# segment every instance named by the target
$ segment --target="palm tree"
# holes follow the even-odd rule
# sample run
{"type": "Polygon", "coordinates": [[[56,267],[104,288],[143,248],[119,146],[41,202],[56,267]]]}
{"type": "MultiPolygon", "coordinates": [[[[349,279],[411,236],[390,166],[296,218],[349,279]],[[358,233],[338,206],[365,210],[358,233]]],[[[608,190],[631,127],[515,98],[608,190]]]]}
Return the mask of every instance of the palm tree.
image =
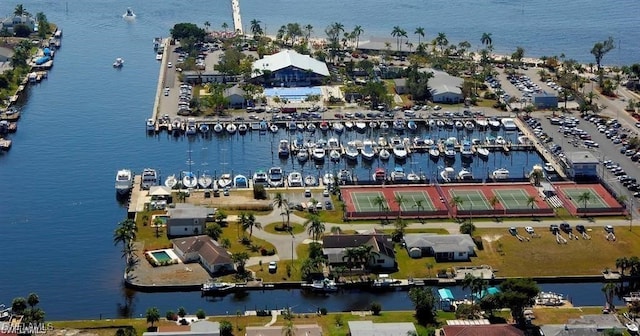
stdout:
{"type": "MultiPolygon", "coordinates": [[[[281,216],[283,216],[283,222],[286,215],[286,224],[285,228],[288,230],[292,229],[291,228],[290,223],[290,214],[294,211],[287,206],[286,206],[282,212],[281,211],[281,216]]],[[[285,225],[284,223],[283,226],[285,225]]]]}
{"type": "Polygon", "coordinates": [[[421,43],[421,38],[424,38],[425,36],[425,29],[422,27],[417,27],[415,30],[414,34],[418,35],[418,45],[422,44],[421,43]]]}
{"type": "Polygon", "coordinates": [[[251,32],[254,36],[254,39],[259,36],[263,34],[263,30],[261,26],[261,21],[257,20],[258,19],[252,19],[250,23],[250,28],[251,32]]]}
{"type": "Polygon", "coordinates": [[[532,210],[533,210],[537,202],[537,198],[534,196],[527,196],[526,203],[529,207],[530,205],[532,210]]]}
{"type": "Polygon", "coordinates": [[[23,4],[17,4],[14,10],[14,15],[17,16],[21,16],[26,15],[28,16],[29,14],[24,7],[23,4]]]}
{"type": "Polygon", "coordinates": [[[114,232],[114,244],[116,245],[120,243],[124,245],[136,239],[138,229],[135,222],[131,219],[126,219],[120,222],[114,232]]]}
{"type": "Polygon", "coordinates": [[[252,237],[252,235],[254,227],[258,229],[262,229],[261,223],[257,222],[256,223],[256,218],[254,214],[250,213],[246,216],[246,220],[244,224],[243,222],[243,228],[244,230],[249,229],[249,234],[250,232],[249,239],[253,238],[252,237]]]}
{"type": "Polygon", "coordinates": [[[292,320],[288,319],[282,329],[282,336],[295,336],[296,334],[296,329],[294,324],[292,320]]]}
{"type": "Polygon", "coordinates": [[[412,207],[416,208],[418,212],[418,219],[422,224],[423,222],[423,221],[420,215],[421,213],[424,209],[423,200],[419,199],[414,201],[414,205],[412,207]]]}
{"type": "Polygon", "coordinates": [[[492,45],[492,33],[485,33],[487,32],[483,33],[481,39],[481,43],[487,47],[493,46],[492,45]]]}
{"type": "Polygon", "coordinates": [[[207,30],[211,27],[211,23],[209,21],[205,21],[204,24],[205,27],[207,31],[209,31],[207,30]]]}
{"type": "Polygon", "coordinates": [[[226,33],[229,26],[226,22],[223,22],[223,24],[221,26],[225,32],[226,33]]]}
{"type": "Polygon", "coordinates": [[[444,49],[448,44],[449,42],[447,38],[445,33],[441,32],[440,31],[434,41],[437,46],[439,46],[442,55],[444,53],[444,49]]]}
{"type": "Polygon", "coordinates": [[[358,49],[359,45],[359,39],[364,30],[360,25],[356,25],[352,33],[355,38],[356,42],[356,49],[358,49]]]}
{"type": "Polygon", "coordinates": [[[462,288],[463,290],[468,289],[470,290],[470,295],[472,302],[473,300],[473,293],[474,295],[473,289],[474,291],[473,285],[476,280],[475,276],[469,273],[467,273],[462,281],[462,288]]]}
{"type": "Polygon", "coordinates": [[[399,51],[400,45],[400,41],[399,41],[402,31],[402,29],[398,26],[394,26],[392,31],[391,34],[392,37],[396,37],[397,50],[399,51]]]}
{"type": "Polygon", "coordinates": [[[373,204],[377,206],[381,213],[386,205],[386,199],[383,197],[379,195],[373,199],[373,204]]]}
{"type": "Polygon", "coordinates": [[[331,233],[334,234],[340,234],[342,233],[342,229],[338,226],[332,226],[330,230],[331,233]]]}
{"type": "Polygon", "coordinates": [[[615,311],[614,303],[613,300],[616,287],[615,283],[611,282],[607,282],[601,289],[605,296],[605,299],[608,306],[611,311],[615,311]]]}
{"type": "Polygon", "coordinates": [[[358,264],[360,260],[360,257],[356,248],[349,248],[345,249],[344,254],[342,258],[346,263],[348,270],[352,270],[354,266],[358,264]]]}
{"type": "Polygon", "coordinates": [[[159,321],[160,315],[159,311],[157,307],[153,307],[146,310],[146,319],[147,323],[150,323],[153,329],[154,323],[159,321]]]}
{"type": "Polygon", "coordinates": [[[535,186],[540,186],[541,180],[542,180],[544,176],[542,171],[538,169],[535,169],[531,172],[530,177],[532,179],[535,186]]]}
{"type": "MultiPolygon", "coordinates": [[[[272,205],[280,210],[282,210],[283,207],[288,208],[288,200],[284,198],[283,194],[281,192],[277,192],[274,197],[272,203],[272,205]]],[[[285,227],[284,218],[283,219],[283,227],[285,227]]]]}
{"type": "Polygon", "coordinates": [[[402,211],[402,207],[406,201],[406,198],[403,196],[399,194],[396,194],[394,200],[398,207],[399,208],[398,217],[401,217],[402,211]]]}
{"type": "Polygon", "coordinates": [[[360,262],[366,267],[369,263],[371,260],[375,265],[375,261],[379,254],[379,253],[374,250],[373,249],[373,245],[363,245],[357,248],[357,252],[360,258],[360,262]]]}
{"type": "Polygon", "coordinates": [[[580,194],[578,197],[577,201],[579,202],[583,202],[585,211],[586,214],[586,211],[588,203],[592,198],[591,193],[588,191],[585,192],[580,194]]]}
{"type": "Polygon", "coordinates": [[[455,209],[456,217],[457,217],[458,208],[464,204],[464,203],[463,199],[459,196],[453,196],[449,202],[449,205],[455,209]]]}
{"type": "Polygon", "coordinates": [[[247,252],[243,251],[241,252],[233,253],[232,255],[232,259],[235,264],[237,264],[237,268],[239,272],[244,272],[245,267],[246,263],[249,258],[249,254],[247,252]]]}
{"type": "Polygon", "coordinates": [[[496,207],[500,202],[497,196],[493,195],[488,201],[489,205],[495,210],[496,207]]]}
{"type": "Polygon", "coordinates": [[[630,263],[628,258],[626,257],[621,257],[616,259],[615,265],[617,269],[620,269],[620,273],[624,276],[624,274],[630,263]]]}
{"type": "Polygon", "coordinates": [[[243,212],[241,212],[237,222],[238,228],[238,240],[240,237],[240,228],[242,228],[243,230],[243,238],[245,233],[244,228],[248,225],[248,218],[247,213],[243,212]]]}
{"type": "MultiPolygon", "coordinates": [[[[400,38],[405,37],[403,38],[408,38],[408,36],[406,30],[402,29],[400,31],[400,38]]],[[[402,39],[401,40],[400,47],[399,51],[401,51],[402,39]]]]}
{"type": "Polygon", "coordinates": [[[156,216],[153,221],[153,223],[155,230],[155,235],[157,239],[159,236],[160,230],[162,226],[164,223],[162,219],[160,217],[156,216]]]}
{"type": "Polygon", "coordinates": [[[310,36],[313,30],[313,26],[309,24],[308,24],[304,26],[305,33],[307,41],[310,39],[310,36]]]}
{"type": "Polygon", "coordinates": [[[304,227],[307,228],[307,233],[312,236],[312,240],[317,241],[324,232],[325,230],[325,226],[318,215],[313,214],[310,217],[304,224],[304,227]]]}

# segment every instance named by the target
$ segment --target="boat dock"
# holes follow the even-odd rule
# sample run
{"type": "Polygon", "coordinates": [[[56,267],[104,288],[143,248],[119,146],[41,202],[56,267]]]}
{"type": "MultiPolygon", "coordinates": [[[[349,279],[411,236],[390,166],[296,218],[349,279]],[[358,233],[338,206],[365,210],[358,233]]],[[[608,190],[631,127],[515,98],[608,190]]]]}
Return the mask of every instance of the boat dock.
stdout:
{"type": "Polygon", "coordinates": [[[133,179],[133,183],[131,191],[129,198],[128,210],[128,214],[129,218],[135,218],[136,213],[144,211],[145,201],[146,203],[145,197],[143,197],[143,193],[141,189],[141,179],[142,179],[141,175],[135,175],[133,179]]]}
{"type": "Polygon", "coordinates": [[[232,12],[234,27],[235,32],[241,35],[243,34],[243,29],[241,17],[240,10],[239,0],[231,0],[232,8],[232,12]]]}
{"type": "Polygon", "coordinates": [[[515,118],[514,121],[520,131],[529,139],[528,143],[535,147],[538,153],[544,157],[545,161],[550,163],[554,167],[555,171],[561,178],[566,179],[567,177],[564,170],[550,152],[545,148],[544,148],[543,144],[538,141],[532,140],[537,138],[533,135],[531,131],[519,118],[515,118]]]}

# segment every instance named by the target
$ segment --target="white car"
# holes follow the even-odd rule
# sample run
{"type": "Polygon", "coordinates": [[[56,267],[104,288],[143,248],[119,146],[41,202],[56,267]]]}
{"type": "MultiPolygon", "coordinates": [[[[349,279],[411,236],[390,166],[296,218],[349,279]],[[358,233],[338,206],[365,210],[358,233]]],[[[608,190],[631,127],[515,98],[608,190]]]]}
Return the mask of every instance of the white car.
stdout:
{"type": "Polygon", "coordinates": [[[168,62],[167,66],[168,68],[172,68],[172,66],[173,66],[171,62],[168,62]]]}
{"type": "Polygon", "coordinates": [[[525,231],[530,234],[533,234],[534,232],[534,228],[530,226],[526,226],[528,227],[525,227],[525,231]]]}
{"type": "Polygon", "coordinates": [[[269,261],[268,269],[270,273],[275,273],[277,270],[277,262],[275,261],[271,261],[270,263],[269,261]]]}

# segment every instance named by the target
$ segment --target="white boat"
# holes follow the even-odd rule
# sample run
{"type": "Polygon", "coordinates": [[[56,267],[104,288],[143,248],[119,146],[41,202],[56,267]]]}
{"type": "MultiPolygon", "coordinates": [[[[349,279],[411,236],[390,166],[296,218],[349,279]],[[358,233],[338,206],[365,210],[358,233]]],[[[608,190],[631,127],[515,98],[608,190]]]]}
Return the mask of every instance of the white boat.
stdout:
{"type": "Polygon", "coordinates": [[[445,125],[444,121],[439,119],[439,120],[436,121],[436,123],[437,127],[441,128],[445,127],[445,125]]]}
{"type": "Polygon", "coordinates": [[[283,171],[281,167],[271,167],[268,171],[267,176],[268,174],[268,180],[269,186],[274,187],[279,187],[283,186],[284,182],[284,178],[283,171]]]}
{"type": "Polygon", "coordinates": [[[354,123],[351,121],[346,121],[344,125],[346,129],[350,130],[354,127],[354,123]]]}
{"type": "Polygon", "coordinates": [[[279,129],[277,125],[276,124],[272,124],[269,126],[269,130],[273,133],[277,133],[279,129]]]}
{"type": "Polygon", "coordinates": [[[343,182],[352,182],[353,180],[353,178],[351,173],[352,172],[347,169],[343,169],[338,172],[338,179],[343,182]]]}
{"type": "Polygon", "coordinates": [[[309,156],[308,152],[305,150],[300,150],[296,155],[297,158],[299,162],[305,162],[308,160],[309,156]]]}
{"type": "Polygon", "coordinates": [[[376,129],[378,127],[378,123],[376,121],[373,121],[369,122],[369,127],[372,129],[376,129]]]}
{"type": "Polygon", "coordinates": [[[320,161],[324,160],[326,153],[325,149],[320,147],[317,147],[312,150],[312,156],[314,159],[315,160],[320,161]]]}
{"type": "Polygon", "coordinates": [[[391,173],[391,179],[396,182],[398,181],[402,181],[406,179],[406,175],[403,168],[397,165],[391,173]]]}
{"type": "Polygon", "coordinates": [[[563,299],[564,301],[564,298],[562,294],[552,293],[554,292],[540,292],[535,298],[535,304],[537,305],[548,306],[560,306],[564,304],[563,299]]]}
{"type": "Polygon", "coordinates": [[[504,168],[500,168],[492,172],[492,177],[495,179],[505,179],[509,178],[509,170],[508,170],[504,168]]]}
{"type": "Polygon", "coordinates": [[[330,138],[329,138],[327,142],[327,147],[331,149],[335,149],[340,148],[340,143],[338,139],[334,137],[330,138]]]}
{"type": "Polygon", "coordinates": [[[488,121],[489,127],[493,130],[498,130],[501,128],[501,124],[500,120],[493,118],[488,121]]]}
{"type": "Polygon", "coordinates": [[[356,130],[361,132],[365,130],[367,126],[365,122],[356,122],[355,125],[356,130]]]}
{"type": "Polygon", "coordinates": [[[130,19],[128,20],[135,19],[136,15],[135,14],[132,10],[131,8],[127,8],[125,13],[121,16],[125,19],[130,19]]]}
{"type": "Polygon", "coordinates": [[[407,128],[411,131],[416,131],[417,129],[417,123],[414,121],[412,120],[407,123],[407,128]]]}
{"type": "Polygon", "coordinates": [[[222,124],[218,122],[218,123],[215,124],[213,128],[214,132],[219,133],[221,133],[222,132],[224,128],[222,124]]]}
{"type": "Polygon", "coordinates": [[[145,168],[142,173],[141,180],[141,188],[144,190],[148,190],[151,186],[155,186],[158,185],[158,175],[155,169],[149,168],[145,168]]]}
{"type": "Polygon", "coordinates": [[[363,142],[363,146],[361,152],[362,157],[363,155],[363,159],[370,160],[372,160],[375,156],[375,152],[373,146],[373,142],[370,140],[364,140],[363,142]]]}
{"type": "Polygon", "coordinates": [[[313,186],[317,185],[317,180],[314,176],[310,175],[306,175],[304,179],[304,182],[306,186],[313,186]]]}
{"type": "Polygon", "coordinates": [[[385,181],[386,179],[386,172],[384,168],[379,168],[376,168],[372,176],[373,180],[376,181],[385,181]]]}
{"type": "Polygon", "coordinates": [[[440,152],[437,146],[432,146],[429,151],[429,153],[430,157],[435,159],[440,157],[440,152]]]}
{"type": "Polygon", "coordinates": [[[297,125],[295,121],[290,121],[288,124],[287,129],[291,132],[295,132],[297,129],[297,125]]]}
{"type": "Polygon", "coordinates": [[[113,64],[113,67],[116,68],[121,68],[123,66],[124,62],[125,61],[121,58],[116,58],[116,59],[113,64]]]}
{"type": "Polygon", "coordinates": [[[489,155],[489,150],[483,147],[478,147],[476,151],[478,156],[481,158],[487,158],[489,155]]]}
{"type": "Polygon", "coordinates": [[[253,178],[253,182],[254,186],[257,185],[262,185],[264,186],[268,184],[268,177],[267,173],[263,170],[258,170],[254,173],[253,178]]]}
{"type": "Polygon", "coordinates": [[[302,123],[297,123],[296,125],[296,129],[301,132],[303,132],[305,129],[306,128],[304,124],[302,123]]]}
{"type": "Polygon", "coordinates": [[[464,122],[464,126],[467,131],[473,131],[475,128],[475,126],[473,122],[469,120],[468,120],[464,122]]]}
{"type": "Polygon", "coordinates": [[[131,190],[133,181],[133,176],[131,170],[127,169],[122,169],[117,171],[115,182],[115,188],[117,193],[121,195],[127,194],[131,190]]]}
{"type": "Polygon", "coordinates": [[[237,128],[237,126],[233,123],[228,123],[226,127],[226,131],[230,134],[234,134],[236,132],[237,128]]]}
{"type": "Polygon", "coordinates": [[[339,151],[335,149],[333,149],[329,152],[329,156],[331,160],[335,162],[340,160],[341,155],[339,151]]]}
{"type": "Polygon", "coordinates": [[[473,179],[473,177],[472,173],[468,170],[464,168],[462,168],[458,173],[458,179],[463,180],[468,180],[473,179]]]}
{"type": "Polygon", "coordinates": [[[306,126],[306,130],[311,133],[315,132],[316,130],[316,125],[314,123],[310,123],[306,126]]]}
{"type": "Polygon", "coordinates": [[[335,122],[332,124],[332,128],[334,132],[338,133],[342,133],[344,130],[345,126],[340,122],[335,122]]]}
{"type": "Polygon", "coordinates": [[[445,144],[445,156],[448,158],[455,158],[456,153],[455,148],[455,143],[450,141],[447,141],[445,144]]]}
{"type": "Polygon", "coordinates": [[[204,123],[202,123],[199,125],[199,129],[200,133],[205,134],[205,135],[208,134],[210,129],[208,124],[204,123]]]}
{"type": "Polygon", "coordinates": [[[278,155],[281,157],[288,157],[290,153],[290,148],[289,141],[285,139],[281,139],[278,146],[278,155]]]}
{"type": "Polygon", "coordinates": [[[488,120],[484,118],[479,118],[475,119],[475,122],[478,127],[479,128],[483,129],[487,127],[488,125],[488,120]]]}
{"type": "Polygon", "coordinates": [[[228,292],[232,290],[236,287],[236,284],[232,283],[212,281],[211,281],[202,285],[201,291],[203,295],[211,295],[224,293],[228,292]]]}
{"type": "Polygon", "coordinates": [[[287,182],[289,187],[303,187],[304,183],[302,175],[298,172],[292,172],[288,175],[287,180],[287,182]]]}
{"type": "Polygon", "coordinates": [[[146,129],[148,132],[152,132],[155,131],[155,120],[151,118],[148,118],[146,122],[146,129]]]}
{"type": "Polygon", "coordinates": [[[165,186],[171,189],[172,189],[177,185],[178,181],[175,175],[170,175],[165,179],[164,184],[165,186]]]}
{"type": "Polygon", "coordinates": [[[427,121],[427,125],[431,128],[435,127],[436,125],[436,121],[434,119],[430,119],[427,121]]]}
{"type": "Polygon", "coordinates": [[[379,126],[382,131],[387,131],[389,129],[389,125],[386,121],[382,121],[379,126]]]}
{"type": "Polygon", "coordinates": [[[381,148],[378,154],[381,160],[389,160],[391,153],[385,148],[381,148]]]}
{"type": "Polygon", "coordinates": [[[203,174],[198,177],[198,184],[201,188],[206,189],[210,187],[213,183],[213,179],[210,175],[204,174],[203,174]]]}
{"type": "Polygon", "coordinates": [[[379,137],[378,140],[378,146],[382,147],[386,147],[388,144],[388,143],[385,137],[379,137]]]}
{"type": "Polygon", "coordinates": [[[407,151],[404,145],[405,144],[398,144],[393,147],[393,153],[395,158],[399,160],[402,160],[407,158],[407,151]]]}
{"type": "Polygon", "coordinates": [[[406,179],[409,181],[420,181],[421,179],[420,175],[417,174],[413,172],[408,174],[407,173],[406,179]]]}
{"type": "Polygon", "coordinates": [[[631,335],[637,335],[640,329],[639,330],[639,326],[636,322],[630,321],[625,324],[625,325],[627,329],[631,335]]]}
{"type": "Polygon", "coordinates": [[[345,150],[345,156],[349,159],[353,160],[357,160],[359,153],[357,148],[354,142],[349,142],[345,150]]]}
{"type": "Polygon", "coordinates": [[[327,186],[332,185],[334,184],[335,180],[334,175],[331,173],[325,173],[323,176],[322,181],[323,185],[327,186]]]}
{"type": "Polygon", "coordinates": [[[547,162],[546,164],[545,162],[543,169],[548,173],[555,173],[555,169],[552,164],[547,162]]]}
{"type": "Polygon", "coordinates": [[[326,278],[322,280],[316,280],[311,284],[310,285],[304,287],[308,287],[311,291],[319,293],[328,293],[335,292],[339,289],[338,288],[334,280],[326,279],[326,278]]]}
{"type": "Polygon", "coordinates": [[[197,186],[198,180],[197,182],[197,177],[191,172],[184,172],[183,174],[182,183],[183,187],[188,188],[194,188],[197,186]]]}
{"type": "Polygon", "coordinates": [[[505,130],[506,131],[513,131],[517,130],[517,127],[513,119],[511,118],[503,118],[501,121],[502,126],[505,130]]]}
{"type": "Polygon", "coordinates": [[[158,60],[159,61],[163,59],[163,54],[161,53],[157,53],[155,57],[157,61],[158,60]]]}
{"type": "Polygon", "coordinates": [[[237,188],[247,188],[248,186],[248,180],[246,176],[242,175],[236,175],[234,178],[234,187],[237,188]]]}
{"type": "Polygon", "coordinates": [[[452,176],[455,172],[454,168],[452,167],[447,167],[442,171],[441,170],[440,175],[443,181],[446,182],[451,182],[451,174],[452,176]]]}
{"type": "Polygon", "coordinates": [[[462,145],[461,152],[462,157],[467,158],[471,157],[473,154],[472,147],[470,142],[465,140],[462,145]]]}
{"type": "Polygon", "coordinates": [[[224,173],[223,175],[222,173],[216,182],[219,188],[223,189],[231,186],[233,182],[231,174],[227,173],[224,173]]]}
{"type": "Polygon", "coordinates": [[[505,145],[507,142],[505,138],[501,136],[497,136],[495,140],[495,143],[498,145],[505,145]]]}
{"type": "Polygon", "coordinates": [[[185,134],[189,136],[193,136],[197,134],[198,129],[194,118],[188,118],[185,131],[185,134]]]}
{"type": "Polygon", "coordinates": [[[459,130],[464,128],[464,124],[460,120],[456,120],[454,124],[456,129],[458,129],[459,130]]]}
{"type": "Polygon", "coordinates": [[[397,132],[402,132],[405,130],[406,126],[406,125],[404,121],[405,120],[397,119],[393,121],[393,129],[397,132]]]}
{"type": "Polygon", "coordinates": [[[623,297],[623,300],[627,303],[632,303],[638,301],[640,301],[640,292],[630,292],[629,294],[623,297]]]}
{"type": "Polygon", "coordinates": [[[248,128],[247,124],[243,123],[242,122],[239,126],[238,124],[238,132],[241,134],[245,134],[247,132],[248,128]]]}

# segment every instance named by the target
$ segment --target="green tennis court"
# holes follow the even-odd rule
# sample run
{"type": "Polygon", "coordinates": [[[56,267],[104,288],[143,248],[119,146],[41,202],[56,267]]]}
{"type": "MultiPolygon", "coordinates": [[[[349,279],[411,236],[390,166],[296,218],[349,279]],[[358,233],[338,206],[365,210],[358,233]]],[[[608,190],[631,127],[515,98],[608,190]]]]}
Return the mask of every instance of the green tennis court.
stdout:
{"type": "Polygon", "coordinates": [[[462,203],[457,205],[456,206],[458,210],[491,210],[492,208],[489,204],[487,199],[484,194],[480,191],[476,190],[450,190],[451,197],[459,197],[462,203]]]}
{"type": "Polygon", "coordinates": [[[435,211],[436,209],[434,205],[431,201],[426,193],[422,191],[394,191],[395,198],[402,197],[404,201],[402,202],[401,211],[435,211]]]}
{"type": "Polygon", "coordinates": [[[562,188],[562,190],[569,200],[573,203],[576,208],[583,208],[585,205],[585,201],[582,197],[582,195],[589,195],[586,203],[587,207],[598,208],[608,208],[609,206],[599,194],[595,192],[592,188],[586,188],[562,188]]]}
{"type": "Polygon", "coordinates": [[[371,212],[384,211],[384,209],[391,209],[387,201],[384,197],[383,193],[379,192],[350,192],[351,198],[354,207],[356,212],[371,212]],[[381,199],[383,202],[382,204],[378,203],[377,199],[381,199]]]}
{"type": "MultiPolygon", "coordinates": [[[[531,209],[532,205],[529,201],[531,196],[524,191],[520,189],[499,189],[493,191],[502,206],[507,209],[531,209]]],[[[538,208],[537,203],[537,198],[534,198],[533,208],[538,208]]]]}

